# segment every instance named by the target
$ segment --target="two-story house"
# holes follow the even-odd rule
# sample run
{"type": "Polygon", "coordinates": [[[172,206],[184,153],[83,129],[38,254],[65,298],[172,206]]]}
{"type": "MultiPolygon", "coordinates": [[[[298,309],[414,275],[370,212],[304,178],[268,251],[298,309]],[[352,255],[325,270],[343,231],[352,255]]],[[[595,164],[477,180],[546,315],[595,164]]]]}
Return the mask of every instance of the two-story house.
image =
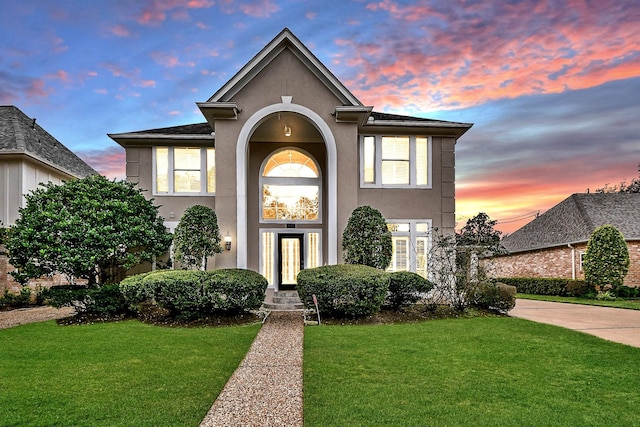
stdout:
{"type": "Polygon", "coordinates": [[[391,270],[414,270],[425,275],[430,230],[436,226],[440,232],[453,233],[455,224],[455,142],[473,125],[377,112],[361,103],[288,29],[284,29],[246,65],[206,101],[196,103],[206,120],[202,123],[108,135],[126,149],[126,178],[151,192],[169,229],[175,228],[185,209],[196,204],[209,206],[216,211],[221,232],[231,242],[230,250],[216,256],[210,264],[216,268],[239,267],[259,271],[269,280],[270,288],[278,290],[294,283],[299,269],[342,262],[341,236],[351,212],[358,206],[370,205],[382,212],[392,229],[394,250],[391,270]]]}

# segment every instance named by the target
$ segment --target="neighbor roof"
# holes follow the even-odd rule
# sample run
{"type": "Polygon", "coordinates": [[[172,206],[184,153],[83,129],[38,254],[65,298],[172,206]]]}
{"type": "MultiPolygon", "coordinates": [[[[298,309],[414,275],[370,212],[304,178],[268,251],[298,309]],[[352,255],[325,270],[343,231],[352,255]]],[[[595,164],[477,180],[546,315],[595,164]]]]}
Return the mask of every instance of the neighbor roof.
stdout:
{"type": "Polygon", "coordinates": [[[640,194],[634,193],[580,193],[572,195],[532,221],[503,239],[502,244],[511,253],[541,249],[588,241],[591,234],[596,228],[606,224],[611,224],[621,231],[626,240],[640,240],[640,194]]]}
{"type": "Polygon", "coordinates": [[[20,154],[25,155],[71,176],[79,178],[98,173],[96,171],[36,123],[36,119],[31,119],[15,106],[0,106],[0,154],[20,154]]]}

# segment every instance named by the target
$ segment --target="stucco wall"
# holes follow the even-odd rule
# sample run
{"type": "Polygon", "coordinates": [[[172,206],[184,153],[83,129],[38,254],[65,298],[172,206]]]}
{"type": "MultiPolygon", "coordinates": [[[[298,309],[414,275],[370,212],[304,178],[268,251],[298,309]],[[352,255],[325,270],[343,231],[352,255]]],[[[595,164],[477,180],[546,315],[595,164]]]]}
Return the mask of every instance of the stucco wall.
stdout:
{"type": "MultiPolygon", "coordinates": [[[[497,277],[535,277],[558,278],[572,278],[572,249],[566,246],[535,251],[519,253],[491,260],[493,275],[497,277]]],[[[630,261],[630,268],[624,283],[628,286],[640,286],[640,241],[628,242],[630,261]]],[[[575,244],[575,259],[576,279],[584,279],[584,273],[580,266],[580,252],[586,251],[586,244],[575,244]]]]}

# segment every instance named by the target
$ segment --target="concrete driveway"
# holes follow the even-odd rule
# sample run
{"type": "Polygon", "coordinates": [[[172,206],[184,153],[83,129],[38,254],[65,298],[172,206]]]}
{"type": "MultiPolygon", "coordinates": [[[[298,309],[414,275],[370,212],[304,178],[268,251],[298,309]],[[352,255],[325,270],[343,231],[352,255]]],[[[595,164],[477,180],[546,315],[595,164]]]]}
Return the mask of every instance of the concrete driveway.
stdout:
{"type": "Polygon", "coordinates": [[[613,308],[550,302],[521,299],[517,299],[515,308],[508,312],[510,316],[529,320],[537,322],[550,324],[590,334],[608,340],[640,348],[640,311],[613,308]]]}

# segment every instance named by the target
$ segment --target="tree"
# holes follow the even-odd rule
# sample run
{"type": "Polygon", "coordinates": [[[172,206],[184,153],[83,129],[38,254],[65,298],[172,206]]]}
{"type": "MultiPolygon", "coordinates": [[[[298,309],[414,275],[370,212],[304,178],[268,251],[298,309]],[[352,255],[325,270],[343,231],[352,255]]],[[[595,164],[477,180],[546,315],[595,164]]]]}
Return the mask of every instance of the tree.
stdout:
{"type": "Polygon", "coordinates": [[[61,185],[49,183],[26,195],[26,206],[19,210],[20,216],[10,230],[6,245],[10,256],[9,262],[19,270],[12,274],[19,281],[60,273],[65,275],[73,282],[74,278],[83,278],[88,280],[90,286],[99,285],[117,280],[124,272],[134,266],[167,252],[171,242],[171,235],[167,232],[153,200],[147,200],[134,183],[111,181],[102,176],[93,175],[85,178],[66,182],[61,185]]]}
{"type": "Polygon", "coordinates": [[[593,231],[588,242],[586,251],[583,261],[583,267],[587,283],[600,286],[602,290],[608,286],[615,288],[623,285],[624,279],[628,272],[630,263],[628,248],[626,243],[622,234],[616,227],[607,224],[600,227],[593,231]]]}
{"type": "MultiPolygon", "coordinates": [[[[609,184],[605,184],[605,186],[601,188],[595,190],[596,193],[640,193],[640,176],[633,179],[628,183],[625,179],[618,184],[613,186],[609,186],[609,184]]],[[[640,166],[639,164],[638,169],[640,175],[640,166]]]]}
{"type": "Polygon", "coordinates": [[[359,207],[353,210],[343,233],[342,247],[344,254],[344,261],[348,264],[360,264],[369,266],[384,270],[388,267],[392,256],[392,244],[391,233],[388,228],[386,221],[379,211],[367,205],[359,207]]]}
{"type": "Polygon", "coordinates": [[[505,254],[506,250],[501,243],[501,236],[502,232],[494,229],[495,225],[497,224],[497,220],[491,220],[486,213],[482,212],[469,220],[456,237],[458,246],[466,246],[479,247],[483,249],[486,255],[496,255],[505,254]]]}
{"type": "Polygon", "coordinates": [[[177,260],[185,264],[189,268],[199,268],[206,271],[207,263],[207,257],[223,252],[220,244],[221,238],[215,211],[208,207],[200,205],[195,205],[186,209],[174,233],[174,253],[177,260]]]}

